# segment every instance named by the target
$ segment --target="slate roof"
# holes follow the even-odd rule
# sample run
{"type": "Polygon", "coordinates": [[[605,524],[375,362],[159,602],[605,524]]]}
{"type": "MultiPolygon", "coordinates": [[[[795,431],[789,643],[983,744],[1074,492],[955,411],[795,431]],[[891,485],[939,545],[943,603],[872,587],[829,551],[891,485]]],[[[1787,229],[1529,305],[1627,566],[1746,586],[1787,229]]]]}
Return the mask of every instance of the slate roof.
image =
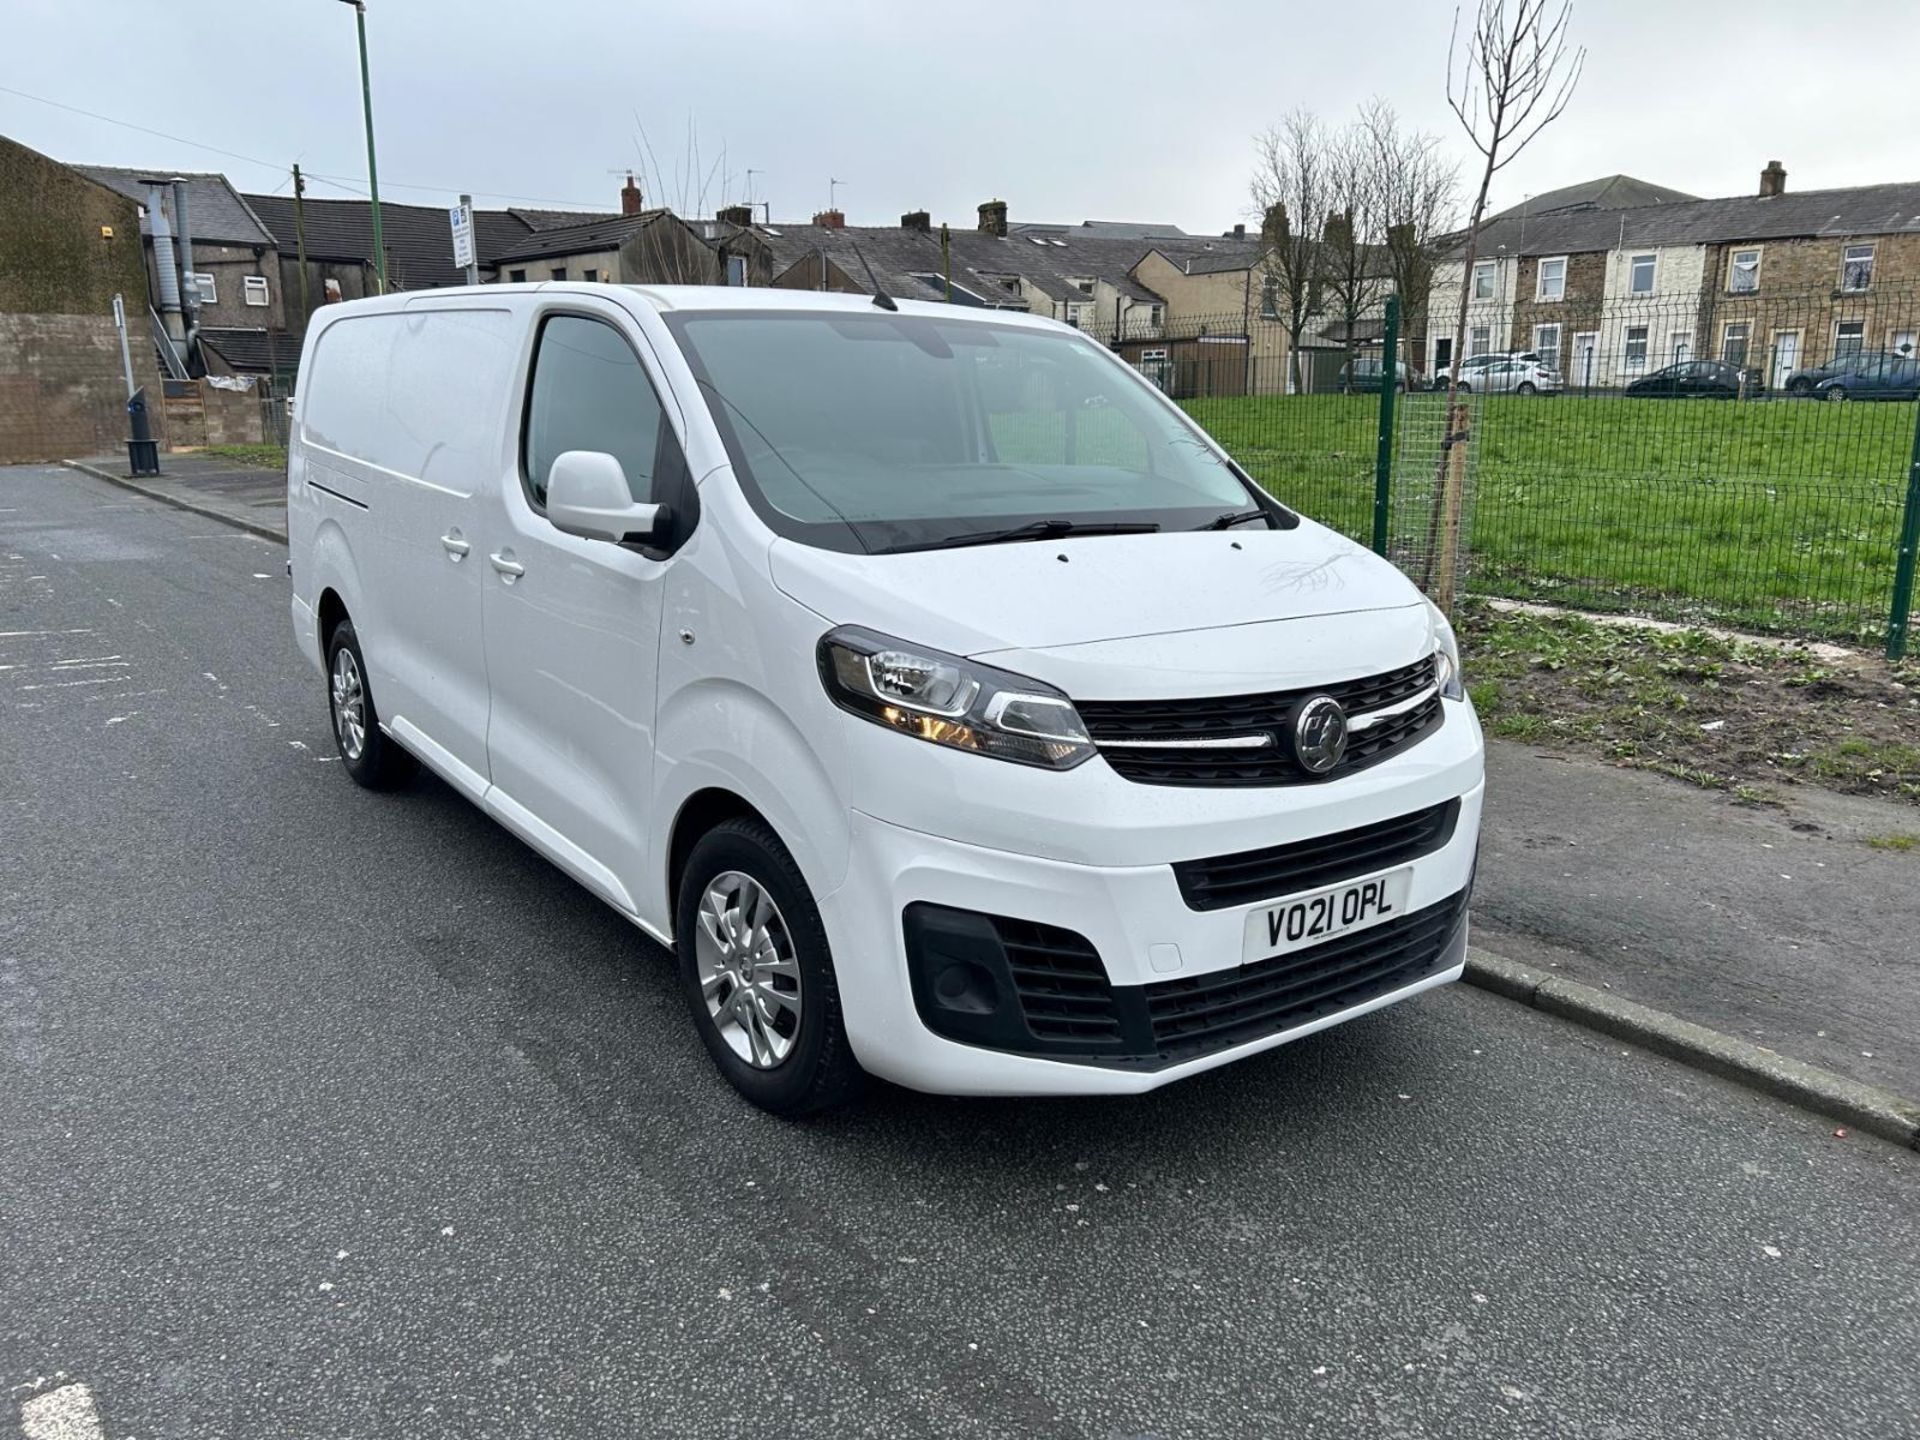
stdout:
{"type": "Polygon", "coordinates": [[[1606,211],[1697,199],[1691,194],[1621,174],[1586,181],[1529,197],[1521,203],[1488,217],[1488,221],[1519,217],[1523,214],[1534,217],[1598,210],[1606,211]]]}
{"type": "Polygon", "coordinates": [[[1863,187],[1682,201],[1617,210],[1498,220],[1483,227],[1478,250],[1485,257],[1504,249],[1507,255],[1537,256],[1611,249],[1620,246],[1659,246],[1827,236],[1836,237],[1920,232],[1920,182],[1900,182],[1863,187]]]}
{"type": "MultiPolygon", "coordinates": [[[[234,191],[224,176],[215,172],[182,172],[169,169],[149,170],[113,166],[76,165],[71,168],[146,206],[152,181],[167,182],[176,177],[186,179],[188,216],[194,240],[218,243],[273,246],[275,239],[241,195],[234,191]]],[[[142,214],[142,234],[151,234],[149,219],[142,214]]]]}
{"type": "Polygon", "coordinates": [[[1010,234],[1038,233],[1065,236],[1074,235],[1091,238],[1133,240],[1163,238],[1183,238],[1188,234],[1178,226],[1166,224],[1085,220],[1074,224],[1046,222],[1017,222],[1009,225],[1010,234]]]}
{"type": "Polygon", "coordinates": [[[219,353],[235,370],[260,373],[295,370],[299,364],[300,342],[284,333],[257,328],[209,328],[200,331],[202,343],[219,353]]]}
{"type": "MultiPolygon", "coordinates": [[[[1163,298],[1133,276],[1132,269],[1155,248],[1175,258],[1232,270],[1246,267],[1258,253],[1258,245],[1223,238],[1177,237],[1156,240],[1090,235],[1076,227],[1065,231],[1013,232],[1003,239],[974,229],[951,229],[950,240],[954,281],[997,307],[1023,308],[1005,280],[1013,276],[1054,301],[1084,298],[1074,282],[1084,278],[1103,280],[1134,301],[1158,304],[1163,298]]],[[[817,250],[854,281],[863,283],[865,275],[855,245],[887,293],[902,298],[926,298],[927,284],[914,276],[943,273],[939,234],[886,226],[829,229],[804,223],[751,227],[751,233],[770,249],[776,278],[817,250]]]]}
{"type": "MultiPolygon", "coordinates": [[[[465,284],[465,274],[453,262],[448,210],[440,207],[381,202],[382,239],[388,254],[390,283],[397,288],[418,289],[465,284]]],[[[305,199],[303,206],[308,259],[373,264],[371,205],[366,199],[305,199]]],[[[534,232],[511,212],[475,210],[476,246],[481,264],[487,264],[493,251],[521,242],[534,232]]],[[[293,197],[250,194],[244,197],[275,237],[283,255],[290,258],[297,252],[293,197]]]]}
{"type": "Polygon", "coordinates": [[[616,215],[549,229],[537,230],[502,248],[490,253],[483,247],[482,254],[488,264],[505,265],[582,253],[617,250],[635,234],[672,212],[663,208],[655,208],[632,215],[616,215]]]}
{"type": "Polygon", "coordinates": [[[517,207],[509,207],[505,213],[520,221],[530,230],[542,231],[566,228],[584,223],[616,219],[620,212],[579,211],[517,207]]]}

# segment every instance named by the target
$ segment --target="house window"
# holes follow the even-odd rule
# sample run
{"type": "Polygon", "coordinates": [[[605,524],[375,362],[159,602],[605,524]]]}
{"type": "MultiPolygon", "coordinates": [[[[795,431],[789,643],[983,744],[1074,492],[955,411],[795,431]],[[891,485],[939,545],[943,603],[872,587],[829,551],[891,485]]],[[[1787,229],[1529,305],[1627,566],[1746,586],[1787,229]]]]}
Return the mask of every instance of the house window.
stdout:
{"type": "Polygon", "coordinates": [[[1746,365],[1752,326],[1749,322],[1733,322],[1726,325],[1723,332],[1722,361],[1738,367],[1746,365]]]}
{"type": "Polygon", "coordinates": [[[1687,361],[1691,354],[1691,332],[1683,331],[1670,332],[1669,363],[1677,364],[1687,361]]]}
{"type": "Polygon", "coordinates": [[[1150,327],[1157,330],[1162,327],[1164,320],[1164,307],[1156,304],[1149,307],[1148,315],[1150,327]]]}
{"type": "Polygon", "coordinates": [[[552,267],[550,271],[550,278],[555,281],[564,281],[568,278],[566,266],[560,266],[552,267]]]}
{"type": "Polygon", "coordinates": [[[1864,320],[1836,322],[1835,331],[1834,358],[1838,359],[1858,355],[1864,350],[1864,320]]]}
{"type": "Polygon", "coordinates": [[[1477,300],[1485,300],[1494,298],[1497,272],[1497,262],[1490,260],[1481,260],[1474,263],[1472,281],[1472,299],[1477,300]]]}
{"type": "Polygon", "coordinates": [[[197,291],[199,303],[208,305],[218,303],[216,279],[211,273],[192,273],[187,277],[197,291]]]}
{"type": "Polygon", "coordinates": [[[596,268],[590,268],[583,271],[583,280],[587,282],[597,282],[600,278],[600,271],[596,268]]]}
{"type": "Polygon", "coordinates": [[[527,272],[523,267],[509,270],[509,281],[512,283],[525,283],[527,278],[527,272]]]}
{"type": "Polygon", "coordinates": [[[1632,255],[1630,262],[1630,293],[1636,295],[1653,294],[1655,287],[1656,256],[1652,254],[1632,255]]]}
{"type": "Polygon", "coordinates": [[[1648,326],[1631,326],[1625,330],[1625,351],[1624,364],[1627,369],[1644,369],[1647,361],[1648,337],[1648,326]]]}
{"type": "Polygon", "coordinates": [[[745,256],[739,255],[726,255],[726,272],[725,283],[730,286],[743,287],[747,285],[747,261],[745,256]]]}
{"type": "Polygon", "coordinates": [[[1279,303],[1280,286],[1277,277],[1269,276],[1264,279],[1262,291],[1261,314],[1263,319],[1280,320],[1279,303]]]}
{"type": "Polygon", "coordinates": [[[1539,263],[1537,280],[1536,299],[1542,301],[1558,301],[1564,299],[1566,279],[1567,257],[1543,258],[1539,263]]]}
{"type": "Polygon", "coordinates": [[[1562,328],[1558,323],[1535,325],[1533,332],[1533,348],[1543,359],[1557,368],[1560,354],[1562,328]]]}
{"type": "Polygon", "coordinates": [[[1758,291],[1761,251],[1756,248],[1732,251],[1729,272],[1728,288],[1731,293],[1752,293],[1758,291]]]}
{"type": "Polygon", "coordinates": [[[1488,325],[1473,326],[1470,332],[1468,349],[1470,357],[1488,353],[1491,348],[1491,331],[1488,325]]]}
{"type": "Polygon", "coordinates": [[[264,276],[248,275],[243,278],[243,300],[246,305],[256,307],[264,307],[270,305],[270,296],[268,282],[264,276]]]}
{"type": "Polygon", "coordinates": [[[1072,280],[1074,287],[1084,294],[1092,295],[1095,290],[1095,283],[1090,277],[1072,280]]]}
{"type": "Polygon", "coordinates": [[[1842,281],[1841,286],[1842,291],[1856,292],[1868,289],[1872,283],[1875,247],[1871,244],[1845,246],[1843,254],[1842,281]]]}

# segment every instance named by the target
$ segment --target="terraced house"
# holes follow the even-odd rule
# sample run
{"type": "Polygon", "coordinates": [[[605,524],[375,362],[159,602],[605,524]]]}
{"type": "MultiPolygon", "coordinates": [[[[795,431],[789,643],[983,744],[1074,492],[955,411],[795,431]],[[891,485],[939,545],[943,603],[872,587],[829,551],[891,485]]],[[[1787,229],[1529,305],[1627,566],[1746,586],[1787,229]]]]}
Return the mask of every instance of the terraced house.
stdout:
{"type": "Polygon", "coordinates": [[[1518,207],[1483,226],[1471,274],[1465,273],[1463,247],[1436,268],[1429,356],[1434,367],[1447,362],[1460,284],[1470,286],[1466,353],[1531,349],[1561,366],[1573,388],[1622,386],[1670,364],[1697,359],[1721,360],[1751,371],[1758,386],[1799,389],[1804,371],[1844,355],[1877,351],[1913,355],[1920,326],[1920,181],[1793,193],[1777,160],[1762,170],[1756,194],[1718,199],[1648,198],[1657,189],[1636,181],[1614,193],[1631,204],[1518,207]]]}

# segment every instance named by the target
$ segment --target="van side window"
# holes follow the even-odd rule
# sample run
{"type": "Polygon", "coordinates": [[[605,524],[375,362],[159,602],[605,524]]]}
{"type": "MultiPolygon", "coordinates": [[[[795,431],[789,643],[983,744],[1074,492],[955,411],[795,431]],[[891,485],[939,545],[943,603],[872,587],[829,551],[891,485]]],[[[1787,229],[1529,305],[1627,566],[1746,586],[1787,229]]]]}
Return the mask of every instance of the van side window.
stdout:
{"type": "Polygon", "coordinates": [[[544,506],[548,473],[555,457],[569,449],[610,453],[620,462],[635,501],[650,503],[663,424],[662,407],[631,346],[610,324],[572,315],[556,315],[545,321],[537,343],[523,442],[524,476],[534,504],[544,506]]]}

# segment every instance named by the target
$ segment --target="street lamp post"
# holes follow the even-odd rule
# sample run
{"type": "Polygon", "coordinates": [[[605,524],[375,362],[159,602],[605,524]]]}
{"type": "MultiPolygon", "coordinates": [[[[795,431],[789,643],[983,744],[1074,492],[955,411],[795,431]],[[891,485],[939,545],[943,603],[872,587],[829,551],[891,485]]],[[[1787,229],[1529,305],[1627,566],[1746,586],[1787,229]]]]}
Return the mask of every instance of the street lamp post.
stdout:
{"type": "Polygon", "coordinates": [[[365,25],[365,8],[363,0],[341,0],[355,9],[362,85],[371,208],[372,237],[378,290],[383,294],[387,291],[387,271],[382,229],[365,25]]]}

